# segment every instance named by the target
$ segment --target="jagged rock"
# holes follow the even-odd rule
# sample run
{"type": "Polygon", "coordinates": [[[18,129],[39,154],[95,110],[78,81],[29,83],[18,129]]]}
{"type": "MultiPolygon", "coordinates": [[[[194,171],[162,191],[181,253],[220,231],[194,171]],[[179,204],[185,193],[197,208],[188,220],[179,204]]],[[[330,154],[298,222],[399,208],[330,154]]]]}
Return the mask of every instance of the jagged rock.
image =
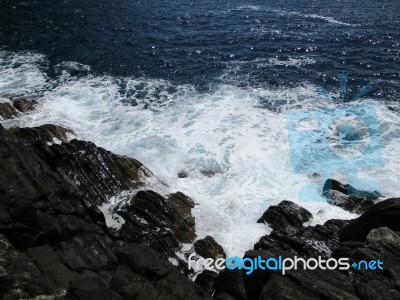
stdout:
{"type": "Polygon", "coordinates": [[[329,203],[340,207],[348,211],[356,213],[361,213],[366,211],[368,207],[375,203],[378,198],[382,196],[378,191],[371,192],[359,190],[348,184],[345,185],[333,179],[328,179],[325,183],[323,189],[323,195],[329,199],[329,203]]]}
{"type": "Polygon", "coordinates": [[[207,236],[203,239],[197,240],[194,244],[194,248],[197,254],[198,254],[205,258],[211,258],[215,260],[219,258],[226,258],[226,255],[222,247],[216,242],[214,238],[210,236],[207,236]]]}
{"type": "Polygon", "coordinates": [[[122,207],[118,208],[118,214],[123,217],[125,221],[120,230],[113,233],[118,238],[133,242],[144,242],[168,256],[175,256],[174,252],[178,249],[179,243],[189,243],[193,241],[195,237],[195,227],[194,219],[191,214],[192,200],[183,194],[179,193],[172,194],[165,198],[158,194],[152,191],[139,191],[131,200],[128,204],[122,207]]]}
{"type": "Polygon", "coordinates": [[[85,203],[89,206],[99,205],[105,202],[108,197],[120,193],[121,191],[140,187],[145,185],[145,181],[146,177],[150,177],[154,175],[138,161],[130,157],[116,155],[89,142],[73,140],[69,144],[62,143],[61,145],[53,144],[49,148],[48,156],[54,167],[64,178],[69,180],[79,187],[83,189],[88,197],[85,203]]]}
{"type": "Polygon", "coordinates": [[[9,103],[0,103],[0,116],[1,116],[3,120],[11,119],[18,115],[18,113],[16,109],[9,103]]]}
{"type": "Polygon", "coordinates": [[[328,202],[333,205],[335,205],[342,208],[347,211],[359,214],[365,212],[368,208],[369,207],[375,203],[375,200],[369,198],[365,198],[353,196],[348,196],[336,191],[332,191],[330,200],[328,202]]]}
{"type": "Polygon", "coordinates": [[[290,201],[282,201],[276,206],[271,206],[266,210],[261,218],[256,222],[261,223],[268,223],[272,229],[277,230],[291,231],[301,228],[303,223],[309,221],[312,215],[311,213],[302,207],[290,201]]]}
{"type": "Polygon", "coordinates": [[[118,261],[115,252],[115,243],[107,236],[103,233],[102,235],[90,234],[82,234],[74,236],[73,238],[66,241],[62,241],[59,245],[60,250],[57,250],[58,255],[67,267],[71,270],[80,271],[84,269],[94,271],[106,270],[110,269],[116,265],[118,261]]]}
{"type": "Polygon", "coordinates": [[[269,235],[264,236],[255,244],[254,249],[261,249],[268,250],[273,248],[275,249],[279,249],[294,256],[295,255],[311,257],[318,256],[329,257],[334,249],[336,249],[339,245],[338,231],[350,222],[349,221],[337,220],[329,220],[322,225],[309,226],[302,228],[295,232],[288,233],[283,231],[274,231],[269,235]]]}
{"type": "Polygon", "coordinates": [[[33,111],[38,103],[37,102],[37,101],[33,99],[21,98],[13,98],[12,100],[14,108],[21,112],[26,112],[33,111]]]}
{"type": "MultiPolygon", "coordinates": [[[[137,161],[113,154],[92,144],[79,141],[48,146],[40,137],[33,143],[7,132],[0,124],[0,233],[0,297],[7,300],[22,299],[124,299],[193,299],[207,299],[207,294],[182,274],[165,259],[162,254],[144,245],[131,245],[120,247],[130,241],[121,236],[117,240],[104,223],[104,218],[96,213],[96,203],[101,203],[102,199],[93,199],[104,191],[103,199],[130,186],[139,186],[144,183],[137,171],[143,166],[137,161]],[[85,177],[86,181],[75,182],[85,177]]],[[[182,227],[188,231],[179,232],[181,238],[186,238],[194,234],[194,223],[189,227],[191,219],[188,213],[190,202],[184,195],[176,194],[168,198],[180,211],[175,211],[165,198],[160,199],[154,196],[168,208],[168,217],[158,216],[157,205],[143,203],[144,198],[136,198],[132,203],[138,206],[141,213],[150,215],[153,213],[158,217],[151,220],[164,226],[166,219],[177,232],[182,227]]],[[[133,235],[148,235],[148,227],[144,224],[133,235]]],[[[159,228],[168,233],[176,240],[170,228],[159,228]]],[[[155,242],[159,243],[163,240],[161,235],[155,242]]]]}
{"type": "Polygon", "coordinates": [[[269,279],[269,280],[263,287],[260,293],[259,299],[262,300],[286,299],[289,300],[317,300],[321,299],[321,298],[309,291],[307,287],[301,287],[296,283],[282,276],[276,274],[272,274],[269,279]]]}
{"type": "Polygon", "coordinates": [[[198,274],[195,280],[195,283],[199,285],[210,297],[214,294],[215,288],[215,284],[217,280],[219,274],[213,271],[204,270],[202,273],[198,274]]]}
{"type": "Polygon", "coordinates": [[[251,299],[389,299],[396,299],[400,297],[400,280],[398,280],[400,273],[400,238],[393,230],[399,230],[398,219],[400,215],[400,199],[389,199],[372,206],[361,216],[353,221],[329,220],[323,225],[311,226],[289,233],[282,231],[274,231],[268,236],[263,237],[255,246],[255,250],[248,251],[245,255],[246,258],[255,258],[259,256],[265,259],[279,256],[292,258],[295,256],[308,258],[322,256],[323,260],[329,257],[340,258],[346,257],[350,258],[350,264],[355,261],[377,259],[383,261],[385,266],[384,270],[358,270],[352,267],[347,271],[332,270],[326,271],[318,269],[312,271],[300,269],[287,271],[283,277],[281,271],[261,270],[255,270],[249,275],[244,275],[247,297],[251,299]],[[310,241],[318,241],[314,247],[310,247],[310,241]],[[392,228],[375,228],[386,224],[392,228]],[[339,243],[339,231],[342,242],[339,243]]]}
{"type": "Polygon", "coordinates": [[[345,242],[333,253],[332,257],[348,257],[352,261],[358,262],[362,260],[380,260],[383,264],[383,270],[377,268],[374,270],[360,270],[353,268],[347,271],[354,287],[359,298],[364,299],[400,299],[400,237],[390,229],[385,227],[381,228],[371,229],[366,237],[366,241],[362,243],[349,242],[345,242]]]}
{"type": "Polygon", "coordinates": [[[62,262],[54,250],[48,245],[41,245],[41,246],[28,249],[27,253],[28,255],[40,271],[42,274],[46,274],[46,278],[56,286],[60,287],[63,291],[68,289],[71,281],[74,277],[73,272],[68,269],[62,262]]]}
{"type": "Polygon", "coordinates": [[[300,270],[288,272],[285,276],[279,275],[276,273],[271,276],[267,284],[262,288],[259,299],[267,300],[268,299],[299,299],[303,300],[316,299],[355,300],[359,299],[349,277],[341,272],[337,271],[325,271],[317,269],[312,271],[300,269],[300,270]]]}
{"type": "Polygon", "coordinates": [[[341,241],[364,241],[371,229],[381,227],[387,227],[394,231],[400,231],[400,198],[391,198],[372,205],[366,212],[356,219],[352,221],[349,225],[342,229],[339,234],[341,241]]]}
{"type": "Polygon", "coordinates": [[[224,270],[219,273],[218,279],[215,284],[215,289],[214,298],[217,299],[248,300],[247,299],[242,272],[237,270],[224,270]]]}
{"type": "MultiPolygon", "coordinates": [[[[358,299],[356,293],[348,275],[344,274],[337,270],[332,270],[326,271],[317,269],[312,271],[308,270],[299,269],[287,271],[283,276],[280,270],[275,271],[267,270],[255,270],[249,275],[244,276],[247,295],[249,299],[358,299]],[[340,290],[336,289],[338,285],[342,286],[340,290]]],[[[277,259],[280,255],[283,259],[287,257],[294,258],[293,250],[278,248],[271,248],[267,250],[260,249],[246,252],[245,257],[253,259],[260,256],[264,260],[272,257],[277,259]]],[[[307,256],[295,254],[299,257],[307,257],[307,256]]],[[[311,257],[317,257],[316,254],[311,257]]]]}
{"type": "Polygon", "coordinates": [[[172,208],[179,214],[181,218],[185,220],[190,226],[194,226],[195,224],[195,220],[193,216],[192,217],[191,209],[195,207],[195,204],[191,198],[180,192],[176,192],[176,193],[171,194],[166,197],[167,201],[172,208]]]}
{"type": "Polygon", "coordinates": [[[68,143],[68,134],[73,134],[73,131],[68,129],[61,126],[54,125],[50,124],[45,124],[37,127],[27,128],[11,128],[7,130],[16,136],[24,139],[29,141],[30,143],[34,145],[38,143],[45,143],[52,144],[56,142],[63,142],[68,143]]]}
{"type": "Polygon", "coordinates": [[[66,296],[71,299],[88,299],[111,300],[109,299],[116,300],[123,300],[124,298],[116,292],[106,287],[102,281],[96,278],[84,278],[82,279],[72,280],[70,288],[66,296]]]}
{"type": "Polygon", "coordinates": [[[171,265],[160,259],[159,255],[147,246],[136,244],[128,244],[117,252],[120,261],[129,266],[130,270],[139,275],[139,278],[143,276],[152,279],[151,285],[148,281],[146,290],[146,285],[136,283],[140,280],[128,280],[133,277],[128,269],[121,270],[125,275],[118,274],[118,279],[115,275],[110,285],[116,289],[122,288],[125,295],[129,296],[124,299],[155,299],[160,296],[163,299],[202,299],[207,298],[206,293],[187,278],[183,276],[180,272],[171,265]],[[143,296],[151,293],[151,297],[147,296],[143,296]],[[137,297],[141,293],[143,297],[137,297]]]}
{"type": "MultiPolygon", "coordinates": [[[[266,270],[254,270],[251,274],[247,275],[243,274],[243,278],[245,286],[246,296],[247,294],[248,299],[259,299],[260,294],[263,287],[269,280],[271,275],[274,271],[266,270]]],[[[276,249],[272,248],[267,250],[258,249],[254,250],[250,250],[245,253],[244,258],[248,258],[253,259],[260,257],[265,260],[271,257],[277,257],[280,255],[288,255],[283,251],[276,249]]]]}
{"type": "Polygon", "coordinates": [[[47,295],[56,294],[57,292],[62,293],[61,288],[59,289],[54,285],[48,282],[29,257],[29,256],[22,252],[15,249],[7,239],[7,238],[0,234],[0,298],[6,300],[25,299],[32,298],[38,295],[47,295]]]}

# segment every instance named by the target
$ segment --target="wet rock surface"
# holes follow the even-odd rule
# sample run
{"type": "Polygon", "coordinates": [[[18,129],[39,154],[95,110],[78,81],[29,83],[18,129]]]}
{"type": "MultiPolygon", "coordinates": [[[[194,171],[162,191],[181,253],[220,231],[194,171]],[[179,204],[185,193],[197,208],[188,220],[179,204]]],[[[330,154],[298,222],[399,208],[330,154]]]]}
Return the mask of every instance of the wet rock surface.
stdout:
{"type": "Polygon", "coordinates": [[[21,128],[17,127],[8,129],[8,131],[14,135],[29,141],[33,145],[42,143],[44,142],[50,145],[54,143],[69,142],[68,135],[74,135],[73,131],[63,127],[51,124],[45,124],[40,126],[31,128],[27,127],[23,127],[21,128]]]}
{"type": "Polygon", "coordinates": [[[396,232],[400,232],[400,198],[391,198],[375,204],[370,207],[367,211],[358,218],[354,220],[346,227],[341,230],[339,234],[342,241],[365,241],[366,238],[371,229],[382,227],[387,227],[396,232]]]}
{"type": "MultiPolygon", "coordinates": [[[[330,258],[349,258],[349,263],[374,260],[380,260],[384,265],[383,269],[366,270],[352,265],[347,270],[324,270],[320,269],[310,270],[304,270],[301,263],[299,269],[286,271],[284,276],[280,270],[255,270],[248,275],[245,274],[246,270],[242,271],[241,279],[245,287],[247,299],[396,299],[400,298],[400,239],[399,235],[400,205],[400,199],[388,199],[370,206],[366,212],[354,220],[329,220],[324,225],[308,226],[283,226],[281,214],[276,213],[279,205],[268,210],[275,216],[280,216],[269,220],[268,224],[275,229],[272,233],[263,237],[255,245],[253,249],[246,252],[244,258],[252,259],[261,257],[263,259],[283,257],[282,258],[320,258],[326,260],[330,258]],[[274,219],[278,224],[272,225],[274,219]]],[[[298,210],[286,210],[285,220],[292,218],[298,221],[298,210]]],[[[242,283],[235,282],[231,291],[235,291],[242,283]]],[[[280,205],[284,207],[294,206],[286,201],[280,205]]],[[[228,283],[223,292],[230,291],[228,283]]],[[[235,296],[231,299],[241,299],[242,296],[235,296]]]]}
{"type": "Polygon", "coordinates": [[[211,258],[215,260],[219,258],[226,258],[226,255],[223,248],[216,242],[214,238],[210,236],[207,236],[203,239],[197,240],[194,244],[194,248],[197,254],[198,254],[205,258],[211,258]]]}
{"type": "Polygon", "coordinates": [[[195,224],[190,212],[192,205],[191,199],[181,193],[171,194],[165,198],[159,194],[150,190],[139,191],[131,200],[128,204],[120,208],[118,213],[124,218],[125,222],[119,230],[112,230],[111,233],[115,239],[120,240],[141,243],[145,243],[169,257],[174,256],[180,243],[192,243],[195,237],[195,224]]]}
{"type": "Polygon", "coordinates": [[[9,103],[0,103],[0,115],[3,120],[11,119],[17,116],[18,115],[18,111],[9,103]]]}
{"type": "MultiPolygon", "coordinates": [[[[323,193],[331,198],[331,204],[339,205],[333,196],[338,193],[345,197],[342,207],[351,211],[366,211],[354,220],[330,220],[321,225],[307,226],[312,217],[311,213],[288,200],[267,209],[258,222],[267,223],[274,231],[262,237],[243,257],[248,258],[294,257],[323,259],[348,257],[350,263],[374,259],[384,262],[384,269],[364,270],[353,267],[347,270],[288,270],[284,276],[280,271],[255,270],[246,276],[246,270],[224,270],[219,273],[205,271],[193,282],[187,278],[187,265],[175,254],[181,243],[193,243],[195,239],[195,220],[191,212],[196,203],[181,192],[163,195],[145,187],[149,179],[162,185],[150,171],[135,159],[114,154],[91,143],[72,139],[73,133],[62,127],[53,125],[45,125],[34,128],[15,128],[6,130],[0,125],[0,298],[5,299],[207,299],[323,299],[400,299],[400,198],[389,199],[376,203],[378,195],[355,191],[353,187],[332,181],[323,193]],[[99,207],[110,198],[125,191],[135,191],[129,199],[114,210],[124,221],[119,230],[107,227],[105,218],[99,207]],[[364,204],[349,201],[350,197],[362,197],[364,204]],[[168,260],[177,262],[173,266],[168,260]]],[[[211,236],[194,242],[195,251],[204,257],[216,258],[225,256],[223,249],[211,236]]]]}
{"type": "Polygon", "coordinates": [[[279,230],[292,231],[302,227],[302,224],[310,220],[311,216],[311,213],[302,207],[290,201],[282,201],[276,206],[271,206],[266,210],[261,218],[256,222],[261,223],[266,223],[270,225],[274,230],[279,230]]]}
{"type": "Polygon", "coordinates": [[[0,103],[0,117],[4,120],[13,119],[21,113],[26,113],[30,111],[33,111],[37,105],[37,101],[33,99],[29,99],[21,97],[17,97],[13,98],[14,97],[10,98],[10,103],[6,102],[2,103],[0,103]]]}
{"type": "Polygon", "coordinates": [[[359,190],[355,188],[349,184],[343,184],[336,180],[332,179],[328,179],[325,183],[323,189],[323,194],[328,200],[332,204],[340,207],[348,211],[356,213],[363,213],[372,205],[382,196],[379,192],[375,191],[371,192],[359,190]]]}
{"type": "Polygon", "coordinates": [[[15,98],[11,98],[13,107],[15,108],[20,112],[25,113],[31,111],[33,111],[36,107],[38,103],[37,102],[35,99],[30,99],[22,97],[13,97],[15,98]]]}
{"type": "MultiPolygon", "coordinates": [[[[194,237],[194,220],[190,212],[193,205],[191,199],[180,193],[164,197],[151,191],[141,191],[134,196],[127,209],[147,220],[129,234],[131,238],[121,235],[116,238],[111,229],[106,227],[104,217],[98,208],[109,197],[128,189],[143,189],[147,178],[154,175],[139,162],[127,157],[116,155],[89,142],[74,140],[69,142],[62,136],[65,132],[60,128],[51,126],[7,131],[0,125],[0,298],[5,299],[175,299],[207,299],[209,295],[168,262],[166,254],[173,252],[180,241],[191,241],[194,237]],[[163,228],[175,244],[166,243],[163,235],[158,236],[151,233],[152,227],[163,228]],[[48,137],[56,137],[62,143],[52,144],[48,137]],[[141,239],[140,235],[148,235],[150,239],[141,239]],[[162,251],[157,251],[157,244],[162,251]]],[[[132,222],[128,217],[124,224],[132,222]]]]}

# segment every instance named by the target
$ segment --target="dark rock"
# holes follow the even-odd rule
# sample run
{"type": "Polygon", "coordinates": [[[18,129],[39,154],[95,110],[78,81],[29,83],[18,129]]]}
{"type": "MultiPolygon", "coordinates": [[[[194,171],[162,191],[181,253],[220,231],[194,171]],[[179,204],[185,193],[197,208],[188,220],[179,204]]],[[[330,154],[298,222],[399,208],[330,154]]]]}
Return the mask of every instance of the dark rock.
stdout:
{"type": "Polygon", "coordinates": [[[91,143],[77,140],[72,140],[70,143],[54,144],[47,148],[50,150],[46,153],[46,158],[51,164],[64,178],[82,189],[87,196],[85,203],[88,207],[92,207],[102,204],[111,196],[120,193],[121,191],[145,186],[145,178],[154,175],[138,161],[130,157],[116,155],[91,143]]]}
{"type": "Polygon", "coordinates": [[[215,171],[211,170],[201,170],[200,173],[205,176],[210,178],[214,176],[216,173],[215,171]]]}
{"type": "Polygon", "coordinates": [[[110,286],[111,289],[118,292],[125,299],[156,299],[162,295],[162,292],[155,287],[152,282],[142,275],[136,273],[131,270],[128,265],[123,264],[118,266],[113,276],[110,286]]]}
{"type": "Polygon", "coordinates": [[[400,231],[400,198],[391,198],[393,199],[388,199],[373,205],[363,214],[361,216],[354,220],[347,226],[340,231],[339,235],[341,241],[364,241],[367,235],[371,229],[381,227],[387,227],[394,231],[400,231]]]}
{"type": "Polygon", "coordinates": [[[139,191],[126,206],[119,208],[118,212],[126,221],[118,232],[114,233],[116,237],[132,242],[143,242],[163,253],[166,257],[173,256],[179,246],[179,242],[184,243],[189,243],[193,241],[195,237],[195,223],[190,211],[193,204],[192,200],[183,194],[179,193],[171,194],[166,199],[160,195],[152,191],[139,191]]]}
{"type": "Polygon", "coordinates": [[[272,274],[269,280],[263,287],[260,293],[259,300],[284,300],[317,300],[322,299],[318,296],[309,291],[307,287],[302,287],[289,279],[282,276],[276,274],[272,274]]]}
{"type": "Polygon", "coordinates": [[[338,231],[350,222],[349,221],[339,220],[330,220],[321,225],[303,227],[302,222],[311,218],[311,213],[289,201],[283,201],[277,206],[272,206],[265,212],[263,216],[269,220],[271,228],[277,228],[270,234],[262,237],[254,246],[254,250],[262,249],[264,250],[277,249],[291,255],[310,257],[316,256],[329,257],[334,249],[339,246],[339,242],[338,231]]]}
{"type": "Polygon", "coordinates": [[[125,299],[121,295],[105,286],[101,280],[93,278],[85,278],[83,279],[79,279],[71,281],[71,286],[67,293],[67,297],[74,299],[84,299],[115,300],[120,300],[125,299]]]}
{"type": "Polygon", "coordinates": [[[55,125],[50,124],[46,124],[38,127],[26,128],[11,128],[7,130],[14,135],[29,141],[32,144],[43,143],[54,144],[56,141],[68,143],[68,139],[67,134],[73,134],[73,131],[63,127],[55,125]]]}
{"type": "Polygon", "coordinates": [[[261,289],[260,299],[312,299],[359,299],[349,277],[345,274],[339,271],[326,271],[318,269],[312,271],[300,269],[295,271],[290,271],[284,276],[274,273],[266,285],[261,289]]]}
{"type": "Polygon", "coordinates": [[[360,270],[353,268],[347,271],[354,287],[359,298],[364,299],[400,299],[400,237],[394,232],[388,228],[384,227],[382,228],[372,229],[367,236],[365,242],[361,243],[351,243],[345,242],[333,253],[332,257],[348,257],[352,261],[358,262],[364,260],[368,261],[373,260],[381,260],[383,269],[376,268],[375,270],[360,270]]]}
{"type": "Polygon", "coordinates": [[[218,294],[218,295],[214,297],[214,299],[221,300],[237,300],[237,298],[236,298],[230,294],[228,293],[222,293],[218,294]]]}
{"type": "MultiPolygon", "coordinates": [[[[116,238],[111,229],[106,228],[103,215],[97,208],[105,199],[131,187],[140,187],[145,184],[143,176],[153,176],[141,163],[129,158],[113,154],[90,143],[79,141],[64,142],[59,145],[47,145],[49,135],[54,136],[53,129],[60,134],[56,127],[44,126],[30,130],[15,131],[15,136],[0,126],[0,236],[0,298],[8,299],[134,299],[207,299],[207,294],[182,274],[165,259],[163,254],[143,245],[129,245],[117,251],[130,240],[121,234],[116,238]]],[[[130,234],[143,237],[150,235],[154,245],[159,245],[167,240],[162,234],[156,235],[158,231],[170,236],[174,243],[194,237],[194,220],[189,212],[194,203],[181,193],[172,194],[166,199],[155,193],[148,191],[135,196],[130,203],[132,210],[152,222],[131,228],[137,231],[130,234]]],[[[167,249],[172,253],[172,246],[167,244],[167,249]]],[[[142,237],[143,242],[149,241],[142,237]]]]}
{"type": "MultiPolygon", "coordinates": [[[[149,289],[155,297],[140,299],[155,299],[162,296],[162,299],[202,299],[207,298],[206,293],[182,274],[170,264],[161,259],[158,253],[146,246],[139,244],[128,244],[117,252],[120,261],[128,265],[133,272],[140,275],[151,279],[152,285],[149,289]]],[[[134,293],[129,294],[129,298],[125,297],[125,299],[132,299],[138,296],[134,294],[144,288],[138,289],[145,284],[138,284],[138,280],[132,282],[132,287],[127,287],[129,284],[127,278],[132,277],[126,268],[120,271],[118,282],[114,277],[111,286],[115,288],[122,286],[126,292],[130,291],[134,293]],[[124,273],[123,277],[121,273],[124,273]]]]}
{"type": "Polygon", "coordinates": [[[46,274],[46,276],[54,285],[66,290],[68,289],[71,281],[74,277],[74,274],[62,263],[57,255],[51,247],[47,245],[43,245],[38,247],[28,249],[27,253],[38,268],[42,274],[46,274]]]}
{"type": "MultiPolygon", "coordinates": [[[[257,269],[259,270],[254,270],[251,274],[245,275],[243,273],[246,294],[249,299],[258,299],[260,295],[262,289],[265,284],[269,281],[270,277],[275,271],[267,270],[263,270],[257,269]]],[[[263,250],[250,250],[245,253],[244,258],[249,258],[253,260],[256,258],[258,259],[259,257],[265,260],[269,258],[273,257],[277,258],[278,256],[286,253],[276,249],[263,250]]]]}
{"type": "Polygon", "coordinates": [[[357,213],[361,213],[367,210],[369,206],[375,203],[378,198],[382,196],[379,192],[375,191],[373,192],[363,191],[359,190],[348,184],[345,185],[333,179],[328,179],[325,183],[323,189],[323,195],[329,199],[331,204],[341,207],[346,210],[352,212],[357,213]]]}
{"type": "Polygon", "coordinates": [[[243,272],[236,270],[224,270],[219,273],[218,279],[215,284],[215,290],[214,297],[217,299],[228,299],[247,300],[247,298],[243,278],[243,272]]]}
{"type": "Polygon", "coordinates": [[[60,250],[57,251],[60,258],[69,269],[77,271],[80,271],[84,269],[93,271],[97,271],[110,269],[115,266],[118,262],[115,252],[115,244],[108,236],[92,234],[83,234],[75,236],[71,239],[60,243],[60,250]]]}
{"type": "Polygon", "coordinates": [[[11,119],[18,115],[18,113],[16,109],[9,103],[0,103],[0,116],[1,116],[3,120],[11,119]]]}
{"type": "Polygon", "coordinates": [[[188,173],[185,171],[181,171],[178,173],[178,177],[180,178],[184,178],[188,177],[188,173]]]}
{"type": "Polygon", "coordinates": [[[267,223],[275,230],[280,230],[289,231],[296,230],[302,227],[304,222],[309,221],[311,217],[311,213],[302,207],[290,201],[282,201],[276,206],[271,206],[266,210],[261,218],[256,222],[261,223],[267,223]]]}
{"type": "Polygon", "coordinates": [[[355,213],[360,214],[364,212],[372,205],[376,202],[375,199],[358,197],[356,196],[348,196],[336,191],[332,191],[331,193],[331,197],[330,201],[328,201],[330,204],[335,205],[342,208],[347,211],[355,213]]]}
{"type": "Polygon", "coordinates": [[[279,256],[292,258],[296,256],[305,258],[321,256],[325,259],[332,257],[339,258],[346,257],[350,258],[350,263],[355,261],[377,259],[383,261],[385,266],[384,270],[373,270],[365,271],[352,268],[346,271],[332,270],[326,271],[318,269],[312,271],[300,269],[288,271],[284,276],[278,271],[264,271],[256,270],[245,278],[246,291],[249,299],[378,299],[399,299],[400,287],[399,275],[400,271],[400,237],[389,228],[372,229],[385,223],[395,230],[399,230],[397,219],[400,213],[397,207],[400,203],[400,199],[389,199],[372,206],[360,217],[353,221],[329,220],[323,225],[311,226],[297,230],[288,234],[282,231],[274,231],[268,236],[263,237],[255,246],[255,250],[246,252],[245,257],[254,258],[260,256],[264,259],[279,256]],[[339,232],[343,242],[339,243],[339,232]]]}
{"type": "Polygon", "coordinates": [[[195,283],[199,285],[210,297],[214,294],[215,288],[215,284],[217,280],[219,274],[213,271],[204,270],[202,273],[198,274],[195,280],[195,283]]]}
{"type": "Polygon", "coordinates": [[[176,193],[171,194],[166,197],[168,204],[178,213],[181,218],[185,220],[189,225],[193,225],[195,224],[195,220],[193,216],[192,215],[191,209],[195,207],[195,204],[191,198],[180,192],[176,192],[176,193]]]}
{"type": "Polygon", "coordinates": [[[9,300],[20,299],[25,299],[32,298],[38,295],[51,295],[62,291],[52,284],[48,282],[29,257],[24,253],[15,249],[7,239],[7,238],[0,234],[0,295],[1,299],[9,300]]]}
{"type": "MultiPolygon", "coordinates": [[[[343,299],[358,299],[356,293],[348,275],[344,274],[337,270],[332,270],[326,271],[317,269],[312,271],[305,270],[301,269],[287,271],[283,276],[280,270],[273,271],[269,270],[256,270],[244,277],[247,295],[249,299],[343,299]],[[339,284],[341,286],[340,290],[336,289],[339,284]]],[[[294,258],[293,251],[285,251],[282,249],[276,249],[272,248],[268,250],[255,250],[246,252],[245,257],[253,259],[259,257],[265,260],[272,257],[278,259],[279,255],[283,259],[287,257],[294,258]]],[[[297,257],[306,257],[301,255],[297,257]]]]}
{"type": "Polygon", "coordinates": [[[12,100],[14,108],[15,108],[19,111],[24,113],[26,112],[33,111],[37,105],[38,104],[36,100],[32,99],[22,98],[13,98],[12,100]]]}
{"type": "Polygon", "coordinates": [[[207,236],[203,239],[197,240],[194,244],[194,248],[197,254],[198,254],[205,258],[211,258],[215,260],[219,258],[226,258],[226,255],[223,249],[215,240],[215,239],[210,236],[207,236]]]}

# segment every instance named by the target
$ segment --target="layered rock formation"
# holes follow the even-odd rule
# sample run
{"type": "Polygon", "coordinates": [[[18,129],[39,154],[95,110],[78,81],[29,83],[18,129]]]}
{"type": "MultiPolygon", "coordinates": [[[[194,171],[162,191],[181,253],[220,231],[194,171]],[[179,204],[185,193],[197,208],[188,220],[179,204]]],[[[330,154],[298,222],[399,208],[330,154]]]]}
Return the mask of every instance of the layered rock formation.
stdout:
{"type": "Polygon", "coordinates": [[[3,120],[12,119],[19,115],[19,114],[28,112],[34,110],[37,104],[37,101],[33,99],[28,99],[21,97],[10,97],[10,102],[0,103],[0,116],[3,120]]]}
{"type": "Polygon", "coordinates": [[[154,175],[139,162],[131,158],[116,155],[91,143],[77,140],[67,141],[68,130],[56,126],[48,125],[35,128],[23,128],[6,131],[0,124],[0,298],[5,299],[197,299],[209,298],[203,290],[184,275],[168,261],[178,248],[180,242],[192,242],[195,236],[193,218],[190,211],[194,204],[191,199],[181,193],[172,194],[166,197],[146,189],[146,180],[154,175]],[[103,214],[98,207],[110,197],[128,189],[139,189],[127,206],[120,210],[126,221],[120,231],[107,228],[103,214]]]}
{"type": "Polygon", "coordinates": [[[378,203],[379,193],[367,193],[332,180],[326,182],[323,193],[332,205],[363,214],[354,220],[330,220],[321,225],[305,226],[313,214],[289,200],[267,209],[257,222],[268,224],[274,231],[260,238],[253,248],[245,253],[245,258],[294,257],[308,258],[320,256],[324,259],[347,257],[354,261],[378,259],[384,262],[384,270],[367,271],[351,268],[347,270],[290,270],[283,276],[280,271],[256,270],[248,276],[243,270],[224,270],[219,273],[205,271],[197,276],[194,283],[188,279],[187,265],[176,253],[182,243],[193,243],[195,251],[205,258],[218,258],[226,256],[222,247],[210,236],[196,241],[195,221],[191,213],[195,203],[183,193],[162,194],[148,188],[148,182],[166,187],[148,169],[135,159],[114,154],[89,142],[70,139],[73,133],[62,127],[49,124],[34,128],[15,128],[7,130],[0,126],[0,298],[5,299],[227,299],[400,299],[400,239],[399,235],[400,199],[388,199],[378,203]],[[107,227],[103,213],[99,208],[111,198],[125,191],[130,191],[129,198],[109,211],[123,219],[119,229],[107,227]]]}
{"type": "Polygon", "coordinates": [[[379,260],[384,263],[384,268],[372,270],[358,269],[352,266],[349,270],[307,270],[301,269],[288,271],[283,276],[281,271],[257,270],[248,275],[238,271],[223,271],[214,282],[214,298],[219,299],[347,299],[400,299],[400,239],[399,235],[400,205],[400,198],[386,200],[370,206],[360,217],[350,221],[338,220],[329,220],[324,225],[308,226],[304,227],[300,222],[307,220],[311,214],[295,204],[285,200],[277,206],[271,206],[264,214],[260,220],[264,220],[274,229],[271,234],[262,237],[252,250],[247,251],[244,257],[253,259],[259,257],[264,259],[282,257],[316,258],[320,257],[325,260],[331,258],[350,258],[349,263],[362,261],[379,260]],[[236,280],[228,280],[223,291],[219,293],[217,283],[227,277],[226,273],[230,273],[236,280]],[[244,286],[245,293],[237,294],[238,286],[244,286]]]}

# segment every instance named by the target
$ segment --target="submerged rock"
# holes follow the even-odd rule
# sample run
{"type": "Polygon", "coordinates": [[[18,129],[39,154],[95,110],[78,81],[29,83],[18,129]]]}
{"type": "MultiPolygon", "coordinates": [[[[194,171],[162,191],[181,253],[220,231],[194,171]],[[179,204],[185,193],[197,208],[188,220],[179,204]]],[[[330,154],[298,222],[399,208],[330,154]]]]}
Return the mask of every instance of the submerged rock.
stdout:
{"type": "Polygon", "coordinates": [[[23,113],[28,112],[34,110],[37,104],[36,100],[31,100],[24,98],[11,98],[11,103],[0,103],[0,115],[3,120],[6,120],[15,118],[19,113],[23,113]]]}
{"type": "Polygon", "coordinates": [[[188,173],[185,171],[181,171],[178,173],[178,177],[181,178],[187,178],[188,177],[188,173]]]}
{"type": "Polygon", "coordinates": [[[5,120],[11,119],[17,116],[18,114],[17,110],[9,103],[0,103],[0,115],[4,121],[5,120]]]}
{"type": "Polygon", "coordinates": [[[21,98],[12,98],[13,107],[17,109],[19,111],[24,113],[26,112],[33,111],[37,105],[38,104],[36,100],[32,99],[30,99],[19,97],[21,98]]]}

